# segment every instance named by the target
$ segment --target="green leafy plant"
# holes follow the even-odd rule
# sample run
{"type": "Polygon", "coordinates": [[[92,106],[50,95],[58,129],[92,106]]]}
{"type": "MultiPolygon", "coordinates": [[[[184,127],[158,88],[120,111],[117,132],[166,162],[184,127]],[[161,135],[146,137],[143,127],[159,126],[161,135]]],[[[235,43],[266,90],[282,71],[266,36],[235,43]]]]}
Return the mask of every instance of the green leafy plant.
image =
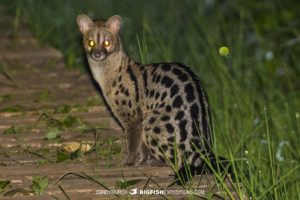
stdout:
{"type": "Polygon", "coordinates": [[[115,187],[121,189],[127,189],[131,186],[135,185],[141,181],[143,179],[138,179],[126,180],[123,178],[118,180],[117,180],[115,184],[115,187]]]}
{"type": "Polygon", "coordinates": [[[32,182],[31,186],[30,187],[33,193],[38,195],[42,195],[45,191],[47,189],[49,182],[48,184],[48,180],[47,176],[42,177],[38,176],[34,176],[32,182]]]}
{"type": "Polygon", "coordinates": [[[54,112],[57,113],[61,114],[65,113],[69,113],[71,111],[72,107],[69,105],[60,105],[60,106],[56,108],[54,112]]]}
{"type": "Polygon", "coordinates": [[[70,160],[70,155],[66,153],[58,151],[56,154],[56,162],[60,163],[58,162],[64,162],[70,160]]]}
{"type": "Polygon", "coordinates": [[[81,149],[78,149],[73,152],[68,153],[59,151],[56,154],[56,161],[57,163],[61,162],[65,162],[70,160],[74,160],[79,158],[83,156],[85,154],[81,151],[79,150],[81,149]]]}
{"type": "Polygon", "coordinates": [[[10,185],[10,181],[6,180],[4,181],[0,181],[0,193],[4,192],[6,188],[10,185]]]}
{"type": "Polygon", "coordinates": [[[12,113],[17,112],[21,112],[25,110],[23,106],[19,105],[14,105],[16,106],[11,106],[3,107],[5,108],[1,109],[1,112],[10,112],[12,113]]]}
{"type": "MultiPolygon", "coordinates": [[[[42,122],[46,124],[47,128],[46,137],[46,139],[50,140],[59,139],[63,133],[65,131],[69,128],[73,128],[82,132],[83,132],[90,129],[89,128],[85,122],[79,118],[74,116],[68,115],[64,116],[62,119],[58,119],[53,117],[52,114],[49,114],[43,113],[39,118],[37,122],[36,121],[36,126],[40,123],[42,122]]],[[[64,109],[66,108],[61,108],[64,109]]]]}
{"type": "Polygon", "coordinates": [[[3,134],[15,134],[19,132],[20,128],[17,128],[13,126],[11,126],[11,127],[5,130],[4,130],[3,134]]]}
{"type": "Polygon", "coordinates": [[[49,91],[45,89],[41,91],[38,95],[36,99],[37,102],[47,101],[50,100],[51,96],[49,91]]]}
{"type": "Polygon", "coordinates": [[[61,130],[56,128],[53,128],[49,130],[46,134],[46,139],[51,140],[57,139],[60,138],[60,137],[62,133],[62,132],[61,130]]]}
{"type": "Polygon", "coordinates": [[[8,102],[13,98],[9,95],[1,95],[0,98],[0,103],[8,102]]]}
{"type": "Polygon", "coordinates": [[[31,130],[32,127],[29,125],[25,125],[27,126],[12,126],[9,128],[3,131],[3,134],[7,134],[8,135],[13,134],[17,134],[22,132],[31,130]]]}

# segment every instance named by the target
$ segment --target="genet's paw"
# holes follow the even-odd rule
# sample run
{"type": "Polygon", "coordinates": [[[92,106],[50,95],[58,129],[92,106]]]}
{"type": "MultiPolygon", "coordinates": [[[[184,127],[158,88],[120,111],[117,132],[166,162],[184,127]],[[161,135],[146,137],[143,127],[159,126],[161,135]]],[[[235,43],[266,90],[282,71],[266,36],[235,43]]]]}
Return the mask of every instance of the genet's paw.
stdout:
{"type": "Polygon", "coordinates": [[[137,157],[127,155],[124,159],[122,163],[122,166],[130,166],[134,165],[136,158],[137,157]]]}
{"type": "Polygon", "coordinates": [[[137,157],[135,164],[136,167],[141,166],[147,166],[147,157],[144,157],[139,154],[137,157]]]}

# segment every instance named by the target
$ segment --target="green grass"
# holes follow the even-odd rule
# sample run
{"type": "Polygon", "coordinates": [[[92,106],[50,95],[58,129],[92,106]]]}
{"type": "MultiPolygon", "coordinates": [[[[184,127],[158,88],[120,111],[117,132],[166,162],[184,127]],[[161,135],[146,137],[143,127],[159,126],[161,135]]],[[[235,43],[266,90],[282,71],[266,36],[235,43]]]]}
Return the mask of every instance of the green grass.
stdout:
{"type": "Polygon", "coordinates": [[[235,160],[234,165],[237,171],[237,178],[243,185],[253,199],[297,199],[300,195],[300,147],[299,143],[300,130],[300,57],[299,33],[300,19],[299,13],[300,4],[297,0],[285,1],[276,0],[272,1],[184,1],[180,0],[164,1],[134,1],[124,0],[98,1],[94,0],[84,1],[75,0],[71,1],[46,1],[28,0],[24,1],[9,1],[9,11],[15,15],[14,26],[17,31],[21,16],[25,18],[35,36],[43,42],[51,44],[63,52],[68,66],[81,67],[85,64],[81,42],[81,37],[75,21],[77,14],[84,13],[96,18],[106,18],[117,13],[125,19],[122,35],[128,53],[133,57],[145,63],[150,62],[182,62],[193,68],[200,77],[208,94],[213,114],[215,141],[215,150],[218,154],[235,160]],[[227,46],[231,52],[227,57],[219,55],[219,48],[223,46],[227,46]]]}

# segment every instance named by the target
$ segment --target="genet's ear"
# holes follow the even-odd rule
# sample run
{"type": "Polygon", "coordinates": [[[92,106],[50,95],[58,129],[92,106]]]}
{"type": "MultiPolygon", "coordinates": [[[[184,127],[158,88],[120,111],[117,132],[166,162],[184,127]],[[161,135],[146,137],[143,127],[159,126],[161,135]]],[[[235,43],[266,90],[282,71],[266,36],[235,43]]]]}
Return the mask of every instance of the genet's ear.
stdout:
{"type": "Polygon", "coordinates": [[[77,16],[77,23],[81,32],[83,33],[81,34],[85,34],[88,30],[94,26],[94,23],[87,15],[81,14],[77,16]]]}
{"type": "Polygon", "coordinates": [[[105,22],[105,27],[106,27],[112,31],[114,33],[118,33],[120,29],[122,23],[122,19],[119,15],[115,15],[111,17],[105,22]]]}

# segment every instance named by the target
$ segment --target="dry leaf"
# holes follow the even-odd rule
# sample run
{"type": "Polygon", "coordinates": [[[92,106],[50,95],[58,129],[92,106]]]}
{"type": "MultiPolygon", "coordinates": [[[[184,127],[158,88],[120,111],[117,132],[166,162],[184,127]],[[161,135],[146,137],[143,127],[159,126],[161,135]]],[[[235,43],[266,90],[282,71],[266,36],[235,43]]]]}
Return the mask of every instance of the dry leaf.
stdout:
{"type": "Polygon", "coordinates": [[[62,144],[62,149],[63,151],[71,153],[74,152],[80,148],[80,152],[84,153],[88,152],[91,148],[90,144],[86,143],[72,142],[66,142],[62,144]]]}

